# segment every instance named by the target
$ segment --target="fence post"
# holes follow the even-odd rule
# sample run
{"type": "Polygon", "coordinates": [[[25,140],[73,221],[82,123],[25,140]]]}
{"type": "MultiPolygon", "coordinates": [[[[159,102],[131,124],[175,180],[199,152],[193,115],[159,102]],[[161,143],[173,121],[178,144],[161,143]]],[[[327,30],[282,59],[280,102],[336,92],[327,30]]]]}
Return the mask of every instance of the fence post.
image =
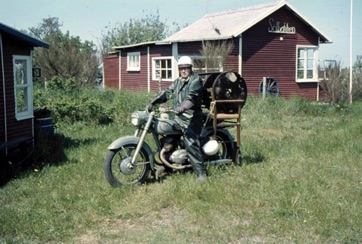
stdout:
{"type": "Polygon", "coordinates": [[[263,83],[262,88],[263,86],[262,93],[262,98],[264,99],[266,96],[266,77],[263,77],[263,83]]]}

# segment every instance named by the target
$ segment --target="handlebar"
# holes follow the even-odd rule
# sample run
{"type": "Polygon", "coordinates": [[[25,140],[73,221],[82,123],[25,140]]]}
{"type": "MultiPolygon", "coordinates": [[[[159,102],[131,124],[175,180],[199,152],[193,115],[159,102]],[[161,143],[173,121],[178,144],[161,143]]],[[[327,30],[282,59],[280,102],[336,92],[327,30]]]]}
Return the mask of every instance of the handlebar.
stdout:
{"type": "MultiPolygon", "coordinates": [[[[164,106],[158,108],[159,113],[173,113],[177,115],[182,114],[180,113],[179,113],[175,110],[171,108],[167,107],[162,107],[164,106]]],[[[151,112],[155,110],[151,108],[153,110],[148,110],[146,106],[145,112],[146,111],[147,113],[151,113],[151,112]]]]}
{"type": "Polygon", "coordinates": [[[154,110],[153,109],[150,111],[147,109],[145,109],[145,112],[149,114],[153,113],[156,114],[167,113],[171,113],[178,114],[177,111],[173,110],[175,109],[169,109],[162,108],[158,109],[158,112],[157,112],[154,110]]]}
{"type": "Polygon", "coordinates": [[[174,109],[166,108],[159,108],[160,113],[176,113],[177,115],[177,113],[174,109]]]}

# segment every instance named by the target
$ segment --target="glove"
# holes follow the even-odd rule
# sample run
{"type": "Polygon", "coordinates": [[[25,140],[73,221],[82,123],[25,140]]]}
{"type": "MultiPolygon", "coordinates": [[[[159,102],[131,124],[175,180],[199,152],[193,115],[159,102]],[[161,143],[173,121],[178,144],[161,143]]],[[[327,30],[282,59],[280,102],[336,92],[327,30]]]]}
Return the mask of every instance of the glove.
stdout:
{"type": "Polygon", "coordinates": [[[190,109],[194,104],[190,101],[188,100],[183,101],[180,105],[180,106],[175,108],[175,111],[179,114],[183,113],[186,109],[190,109]]]}
{"type": "Polygon", "coordinates": [[[185,108],[184,108],[180,106],[180,107],[175,108],[175,111],[178,113],[176,114],[180,114],[184,112],[185,108]]]}
{"type": "Polygon", "coordinates": [[[151,103],[147,105],[145,109],[147,112],[151,112],[153,108],[153,107],[152,103],[151,103]]]}

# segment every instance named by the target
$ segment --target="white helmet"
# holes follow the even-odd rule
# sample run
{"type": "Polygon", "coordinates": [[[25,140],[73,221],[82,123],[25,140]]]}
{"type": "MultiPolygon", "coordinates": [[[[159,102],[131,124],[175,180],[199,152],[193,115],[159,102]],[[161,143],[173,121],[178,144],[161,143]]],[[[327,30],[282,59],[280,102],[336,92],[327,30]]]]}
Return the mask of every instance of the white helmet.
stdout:
{"type": "Polygon", "coordinates": [[[188,56],[182,56],[178,61],[178,67],[192,67],[193,65],[192,59],[188,56]]]}

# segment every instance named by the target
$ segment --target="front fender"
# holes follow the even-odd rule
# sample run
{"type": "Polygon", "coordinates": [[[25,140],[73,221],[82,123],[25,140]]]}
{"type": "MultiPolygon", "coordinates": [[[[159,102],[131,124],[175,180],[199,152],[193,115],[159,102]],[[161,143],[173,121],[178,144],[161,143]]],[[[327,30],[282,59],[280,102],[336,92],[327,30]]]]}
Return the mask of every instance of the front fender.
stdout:
{"type": "MultiPolygon", "coordinates": [[[[117,139],[111,143],[108,147],[109,150],[114,150],[119,148],[124,145],[129,144],[138,144],[140,138],[135,136],[126,136],[117,139]]],[[[151,169],[154,170],[154,157],[151,149],[147,142],[144,141],[143,144],[142,148],[144,148],[147,153],[149,157],[151,169]]]]}

